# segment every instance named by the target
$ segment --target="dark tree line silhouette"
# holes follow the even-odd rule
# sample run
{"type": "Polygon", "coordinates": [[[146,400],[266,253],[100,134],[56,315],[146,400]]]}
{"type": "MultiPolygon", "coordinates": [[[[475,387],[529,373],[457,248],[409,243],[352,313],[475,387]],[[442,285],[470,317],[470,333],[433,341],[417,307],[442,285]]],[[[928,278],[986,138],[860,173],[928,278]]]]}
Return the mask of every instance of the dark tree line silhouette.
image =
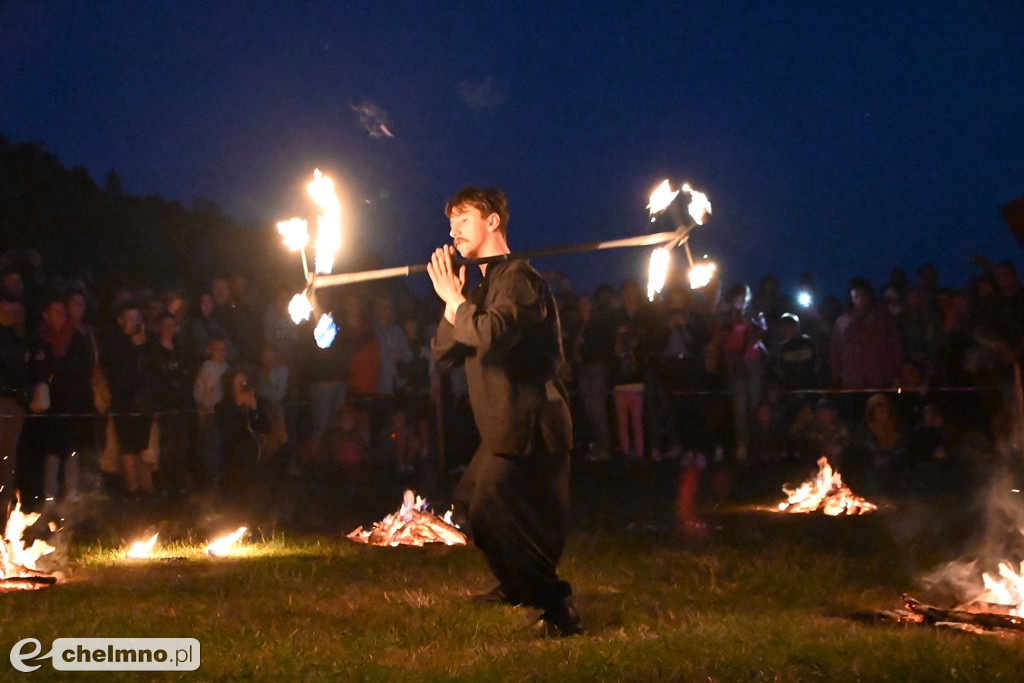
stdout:
{"type": "Polygon", "coordinates": [[[249,278],[285,277],[297,270],[281,246],[277,232],[264,226],[240,223],[225,214],[214,202],[199,198],[189,206],[155,195],[141,197],[126,194],[116,170],[110,170],[101,188],[82,166],[68,169],[40,143],[11,143],[0,135],[0,244],[4,249],[35,250],[44,256],[44,262],[66,275],[79,277],[104,291],[126,282],[143,281],[160,287],[185,282],[208,282],[216,273],[237,272],[249,278]]]}

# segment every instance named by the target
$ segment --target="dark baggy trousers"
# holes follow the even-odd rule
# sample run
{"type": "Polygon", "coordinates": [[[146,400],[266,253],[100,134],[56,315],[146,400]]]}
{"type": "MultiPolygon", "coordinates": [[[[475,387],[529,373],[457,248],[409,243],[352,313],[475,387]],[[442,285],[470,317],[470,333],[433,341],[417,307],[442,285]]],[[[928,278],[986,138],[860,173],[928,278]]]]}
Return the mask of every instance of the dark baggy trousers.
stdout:
{"type": "Polygon", "coordinates": [[[455,490],[455,501],[468,506],[468,515],[474,543],[484,554],[505,595],[513,602],[547,610],[560,605],[571,593],[571,585],[558,579],[557,568],[565,543],[569,503],[568,488],[569,456],[548,454],[508,455],[494,454],[481,445],[455,490]]]}

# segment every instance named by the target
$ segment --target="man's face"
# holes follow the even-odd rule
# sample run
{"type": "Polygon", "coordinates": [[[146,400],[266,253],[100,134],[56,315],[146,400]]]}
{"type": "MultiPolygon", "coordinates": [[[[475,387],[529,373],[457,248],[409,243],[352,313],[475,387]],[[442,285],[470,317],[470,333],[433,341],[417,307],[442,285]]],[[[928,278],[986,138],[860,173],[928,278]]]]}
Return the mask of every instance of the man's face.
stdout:
{"type": "Polygon", "coordinates": [[[858,288],[853,288],[850,293],[851,301],[855,310],[859,312],[863,312],[867,310],[870,303],[870,299],[868,294],[865,290],[858,288]]]}
{"type": "Polygon", "coordinates": [[[468,205],[462,205],[452,209],[450,220],[450,233],[455,248],[463,258],[473,258],[480,255],[480,250],[490,233],[489,227],[492,223],[497,227],[497,214],[492,214],[486,217],[482,215],[478,208],[468,205]]]}
{"type": "Polygon", "coordinates": [[[64,305],[60,302],[54,302],[47,306],[42,315],[43,319],[51,329],[61,329],[65,325],[67,317],[64,305]]]}
{"type": "Polygon", "coordinates": [[[141,313],[138,309],[130,308],[123,311],[118,320],[123,333],[130,336],[140,333],[143,329],[143,318],[141,313]]]}

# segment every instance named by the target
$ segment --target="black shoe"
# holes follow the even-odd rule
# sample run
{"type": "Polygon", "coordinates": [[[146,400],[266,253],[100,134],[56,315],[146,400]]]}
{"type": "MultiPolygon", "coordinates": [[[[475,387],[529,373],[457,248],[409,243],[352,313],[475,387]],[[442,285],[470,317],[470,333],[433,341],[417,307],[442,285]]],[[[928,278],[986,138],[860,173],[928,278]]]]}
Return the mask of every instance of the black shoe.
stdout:
{"type": "Polygon", "coordinates": [[[516,605],[517,603],[507,596],[500,584],[488,592],[471,596],[470,601],[474,604],[480,605],[497,604],[516,605]]]}
{"type": "Polygon", "coordinates": [[[578,612],[571,598],[567,599],[556,607],[543,612],[532,626],[531,631],[536,637],[557,638],[583,634],[584,630],[581,624],[578,612]]]}

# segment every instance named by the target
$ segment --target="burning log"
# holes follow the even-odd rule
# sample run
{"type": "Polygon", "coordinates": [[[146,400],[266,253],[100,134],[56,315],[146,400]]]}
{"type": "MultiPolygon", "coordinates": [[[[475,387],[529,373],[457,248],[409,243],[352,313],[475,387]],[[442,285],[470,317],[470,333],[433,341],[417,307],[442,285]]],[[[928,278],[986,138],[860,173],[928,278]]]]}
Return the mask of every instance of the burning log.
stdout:
{"type": "Polygon", "coordinates": [[[975,612],[958,609],[945,609],[925,604],[906,594],[901,597],[910,611],[921,616],[929,624],[953,623],[964,624],[984,629],[1006,629],[1018,631],[1024,631],[1024,618],[1018,616],[985,612],[975,612]]]}
{"type": "Polygon", "coordinates": [[[826,457],[818,459],[819,470],[816,476],[793,490],[783,485],[783,491],[789,497],[777,507],[780,512],[799,513],[807,513],[820,510],[826,515],[831,516],[864,514],[877,510],[876,505],[854,494],[842,481],[841,475],[830,466],[826,457]]]}
{"type": "Polygon", "coordinates": [[[439,517],[426,509],[426,500],[418,496],[412,490],[406,490],[401,508],[397,512],[387,515],[381,522],[375,522],[369,531],[360,526],[348,534],[347,538],[355,542],[381,546],[390,546],[405,545],[422,546],[428,543],[443,543],[447,545],[465,545],[468,539],[451,521],[451,512],[446,513],[444,517],[439,517]]]}

